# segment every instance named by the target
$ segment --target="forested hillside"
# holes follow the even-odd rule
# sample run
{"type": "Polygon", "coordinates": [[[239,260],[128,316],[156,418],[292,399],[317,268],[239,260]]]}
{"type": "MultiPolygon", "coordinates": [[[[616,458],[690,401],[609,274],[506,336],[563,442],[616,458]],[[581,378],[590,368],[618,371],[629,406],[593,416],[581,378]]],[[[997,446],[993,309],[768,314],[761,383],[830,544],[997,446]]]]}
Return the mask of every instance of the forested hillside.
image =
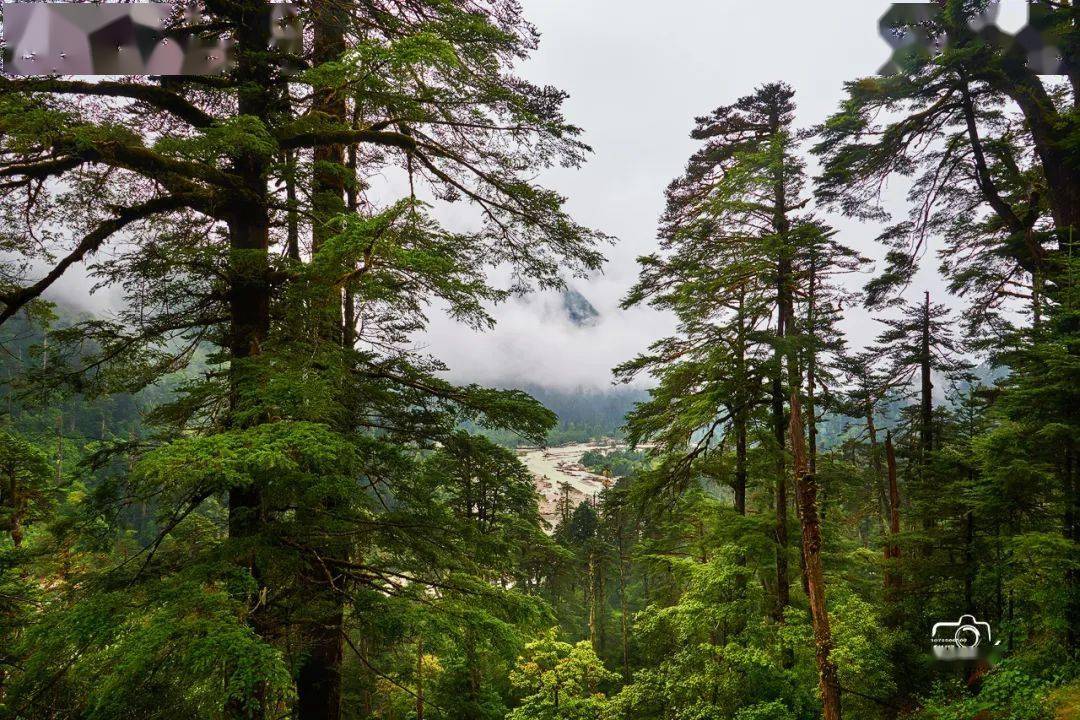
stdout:
{"type": "Polygon", "coordinates": [[[943,13],[907,31],[949,36],[937,54],[910,52],[894,76],[852,79],[836,112],[809,127],[794,122],[801,92],[778,78],[747,84],[742,98],[700,86],[701,117],[686,118],[695,150],[663,193],[666,208],[622,311],[653,308],[671,320],[667,334],[612,370],[623,388],[562,392],[557,378],[526,378],[513,390],[449,381],[448,367],[419,341],[436,307],[467,328],[491,329],[495,307],[516,293],[563,289],[598,272],[616,240],[568,215],[565,198],[536,181],[544,167],[578,168],[591,152],[563,107],[566,93],[517,74],[540,40],[515,0],[370,0],[298,3],[308,43],[300,58],[271,45],[264,0],[206,0],[199,29],[229,36],[237,65],[218,77],[0,77],[0,719],[275,720],[1061,720],[1080,711],[1080,224],[1080,18],[1074,4],[1048,3],[1040,19],[1059,45],[1066,76],[1038,77],[1023,55],[970,30],[983,0],[942,0],[943,13]],[[631,447],[588,451],[580,462],[611,485],[598,496],[559,504],[552,526],[539,515],[537,484],[514,447],[616,435],[631,447]],[[122,299],[109,314],[90,315],[46,300],[76,264],[122,299]],[[882,201],[889,180],[908,179],[907,217],[891,218],[882,201]],[[837,226],[885,227],[872,248],[837,226]],[[869,344],[844,336],[845,318],[870,329],[869,344]],[[929,293],[918,278],[930,267],[948,290],[929,293]]]}

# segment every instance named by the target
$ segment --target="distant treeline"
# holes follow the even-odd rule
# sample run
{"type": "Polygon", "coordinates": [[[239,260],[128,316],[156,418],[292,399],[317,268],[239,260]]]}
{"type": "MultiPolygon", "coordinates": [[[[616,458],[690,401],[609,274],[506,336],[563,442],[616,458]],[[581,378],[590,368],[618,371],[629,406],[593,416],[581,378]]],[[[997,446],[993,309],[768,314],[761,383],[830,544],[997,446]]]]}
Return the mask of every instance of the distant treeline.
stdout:
{"type": "MultiPolygon", "coordinates": [[[[514,388],[522,390],[535,398],[558,416],[558,423],[548,434],[547,441],[549,445],[583,442],[605,438],[621,438],[625,416],[635,405],[648,397],[647,390],[632,388],[578,388],[571,390],[554,389],[532,384],[523,384],[514,388]]],[[[516,447],[528,443],[512,432],[502,430],[498,431],[466,426],[471,430],[479,432],[498,444],[508,447],[516,447]]]]}

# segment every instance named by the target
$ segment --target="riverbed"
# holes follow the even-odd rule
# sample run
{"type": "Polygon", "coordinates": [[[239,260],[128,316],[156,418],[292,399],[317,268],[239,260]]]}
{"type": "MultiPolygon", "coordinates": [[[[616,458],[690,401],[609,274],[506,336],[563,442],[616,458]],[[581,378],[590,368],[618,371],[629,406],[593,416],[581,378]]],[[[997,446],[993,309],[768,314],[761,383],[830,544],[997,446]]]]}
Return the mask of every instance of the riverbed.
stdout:
{"type": "Polygon", "coordinates": [[[580,443],[548,448],[522,448],[518,450],[518,457],[532,473],[537,491],[541,495],[540,506],[541,515],[553,526],[557,523],[558,500],[563,485],[567,485],[571,509],[586,500],[591,499],[612,483],[610,479],[587,470],[580,462],[585,452],[596,449],[610,451],[618,446],[612,442],[580,443]]]}

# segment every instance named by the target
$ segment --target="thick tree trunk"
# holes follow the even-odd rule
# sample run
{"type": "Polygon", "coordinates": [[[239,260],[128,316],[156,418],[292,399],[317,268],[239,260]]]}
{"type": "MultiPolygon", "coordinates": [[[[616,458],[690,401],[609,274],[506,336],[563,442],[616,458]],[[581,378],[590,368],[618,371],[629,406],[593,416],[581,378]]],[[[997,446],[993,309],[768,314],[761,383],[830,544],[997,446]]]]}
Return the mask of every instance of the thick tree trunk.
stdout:
{"type": "Polygon", "coordinates": [[[790,429],[798,513],[802,528],[802,552],[805,562],[809,602],[813,627],[816,656],[819,673],[819,687],[823,704],[823,720],[841,720],[841,706],[839,680],[836,666],[830,657],[833,645],[826,603],[825,584],[821,555],[822,542],[817,503],[817,484],[814,475],[809,472],[798,393],[792,393],[790,429]]]}
{"type": "Polygon", "coordinates": [[[316,617],[304,628],[305,644],[308,648],[308,654],[298,673],[297,680],[297,715],[302,720],[338,719],[341,713],[340,704],[343,608],[340,600],[325,597],[328,593],[320,589],[315,592],[329,603],[315,609],[316,617]]]}
{"type": "MultiPolygon", "coordinates": [[[[335,560],[348,560],[348,549],[343,542],[322,542],[312,549],[314,557],[311,562],[309,617],[303,630],[306,655],[297,677],[297,706],[299,720],[339,720],[341,715],[341,665],[343,654],[344,614],[344,579],[336,567],[335,560]]],[[[328,145],[315,148],[312,184],[312,256],[316,256],[336,231],[335,222],[345,212],[344,145],[328,145]]],[[[344,35],[348,16],[342,4],[331,2],[314,6],[314,63],[323,63],[338,59],[345,51],[344,35]]],[[[346,334],[342,321],[342,301],[338,288],[328,288],[326,298],[314,308],[317,342],[342,343],[346,334]]],[[[330,117],[343,125],[348,118],[345,97],[339,89],[320,89],[316,91],[313,102],[314,110],[330,117]]],[[[333,510],[331,501],[322,501],[308,522],[316,525],[333,510]]]]}
{"type": "MultiPolygon", "coordinates": [[[[229,378],[230,426],[262,422],[260,374],[252,367],[261,353],[269,332],[270,318],[269,238],[270,224],[267,163],[260,155],[243,153],[232,157],[233,172],[242,178],[246,193],[233,205],[227,222],[230,242],[228,303],[230,315],[228,341],[230,360],[229,378]]],[[[237,45],[237,77],[246,82],[238,94],[238,114],[269,120],[273,107],[268,68],[253,49],[267,47],[270,29],[257,22],[238,22],[237,45]]],[[[256,543],[265,522],[262,489],[257,483],[232,487],[228,494],[228,532],[241,551],[236,561],[246,567],[258,585],[260,596],[266,593],[263,568],[257,563],[256,543]]],[[[257,690],[254,697],[230,699],[225,711],[228,718],[260,719],[269,715],[265,691],[257,690]]],[[[262,601],[252,603],[256,608],[247,619],[253,628],[266,642],[273,642],[278,632],[262,601]]],[[[259,17],[265,5],[257,0],[250,0],[232,10],[236,17],[259,17]]]]}

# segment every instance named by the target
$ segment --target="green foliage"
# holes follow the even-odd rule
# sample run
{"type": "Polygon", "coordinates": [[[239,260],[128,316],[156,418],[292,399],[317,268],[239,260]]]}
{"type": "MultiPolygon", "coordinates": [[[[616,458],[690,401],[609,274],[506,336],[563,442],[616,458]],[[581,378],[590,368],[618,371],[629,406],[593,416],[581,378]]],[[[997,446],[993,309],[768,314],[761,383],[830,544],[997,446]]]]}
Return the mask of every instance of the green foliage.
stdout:
{"type": "Polygon", "coordinates": [[[225,160],[239,152],[265,158],[271,158],[277,150],[277,146],[271,133],[259,118],[249,115],[238,115],[218,122],[193,137],[162,136],[154,145],[155,150],[169,156],[210,164],[225,160]]]}
{"type": "Polygon", "coordinates": [[[645,454],[642,452],[623,449],[616,449],[605,453],[601,450],[589,450],[581,457],[581,464],[593,472],[599,474],[607,474],[613,477],[625,477],[631,475],[645,459],[645,454]]]}
{"type": "Polygon", "coordinates": [[[573,644],[557,640],[556,632],[552,630],[543,638],[527,644],[510,679],[515,690],[523,696],[520,704],[507,715],[507,720],[599,720],[604,715],[608,699],[601,689],[618,677],[606,669],[589,644],[583,641],[573,644]]]}
{"type": "MultiPolygon", "coordinates": [[[[865,263],[810,211],[792,88],[772,82],[696,121],[697,151],[667,192],[659,249],[645,255],[625,307],[647,304],[676,318],[675,331],[617,369],[620,379],[649,378],[649,393],[499,389],[448,381],[448,367],[416,346],[434,306],[471,329],[492,327],[492,306],[532,287],[553,288],[599,269],[602,234],[573,222],[560,195],[531,182],[539,169],[580,164],[589,150],[561,112],[565,93],[520,79],[513,68],[537,43],[515,0],[334,3],[341,22],[328,28],[312,3],[302,13],[317,41],[297,74],[282,73],[275,52],[247,44],[257,2],[208,4],[209,23],[237,39],[238,67],[218,77],[93,82],[48,78],[0,80],[0,297],[5,307],[0,370],[0,718],[264,720],[306,715],[304,699],[341,700],[343,720],[809,720],[820,716],[816,641],[800,574],[799,519],[776,499],[792,480],[786,401],[805,397],[821,523],[826,600],[845,716],[865,720],[892,717],[890,706],[924,720],[1048,720],[1074,689],[1080,633],[1080,494],[1077,490],[1080,285],[1070,209],[1079,143],[1074,102],[963,29],[983,0],[945,3],[951,42],[938,57],[910,55],[897,76],[852,81],[842,107],[819,128],[818,207],[883,222],[878,191],[893,174],[912,176],[912,214],[880,235],[885,268],[864,290],[866,305],[895,307],[879,347],[848,358],[838,320],[855,299],[836,279],[865,263]],[[543,522],[534,478],[507,446],[616,437],[627,413],[625,437],[647,450],[587,451],[581,463],[616,482],[590,498],[564,491],[553,530],[543,522]],[[25,278],[69,255],[123,297],[110,318],[85,317],[40,300],[25,278]],[[1002,642],[988,668],[935,665],[925,638],[929,624],[974,611],[1002,642]],[[927,418],[906,405],[908,380],[920,365],[952,377],[971,348],[1010,368],[994,386],[960,386],[927,418]],[[933,235],[950,289],[971,299],[973,312],[897,304],[933,235]],[[883,433],[895,449],[899,531],[890,529],[883,433]],[[408,191],[389,199],[367,183],[381,176],[408,179],[408,191]],[[480,209],[477,224],[449,229],[458,200],[480,209]],[[789,600],[781,603],[777,567],[788,563],[789,600]],[[933,452],[920,452],[917,429],[934,429],[933,452]],[[931,359],[919,355],[925,323],[931,359]]],[[[1066,6],[1046,11],[1058,34],[1076,41],[1066,6]]]]}
{"type": "Polygon", "coordinates": [[[976,717],[985,716],[1003,720],[1050,720],[1054,717],[1048,697],[1048,688],[1047,684],[1005,663],[991,672],[983,679],[980,691],[975,695],[955,685],[942,684],[935,687],[934,693],[926,699],[925,706],[917,715],[918,720],[966,720],[976,717]]]}
{"type": "Polygon", "coordinates": [[[47,517],[51,496],[58,488],[50,488],[52,469],[46,453],[20,436],[8,430],[0,430],[0,527],[10,535],[13,541],[20,541],[24,526],[47,517]]]}

